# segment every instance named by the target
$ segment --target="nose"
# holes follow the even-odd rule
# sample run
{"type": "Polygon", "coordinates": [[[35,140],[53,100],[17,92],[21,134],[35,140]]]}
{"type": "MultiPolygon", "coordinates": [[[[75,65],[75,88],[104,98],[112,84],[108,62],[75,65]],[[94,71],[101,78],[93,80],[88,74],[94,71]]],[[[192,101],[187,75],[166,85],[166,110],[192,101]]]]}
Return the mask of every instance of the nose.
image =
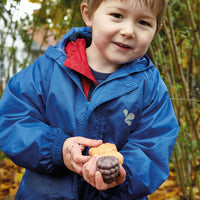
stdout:
{"type": "Polygon", "coordinates": [[[135,33],[135,28],[133,23],[131,22],[126,22],[128,23],[124,23],[121,29],[120,34],[124,37],[129,38],[133,38],[135,33]]]}

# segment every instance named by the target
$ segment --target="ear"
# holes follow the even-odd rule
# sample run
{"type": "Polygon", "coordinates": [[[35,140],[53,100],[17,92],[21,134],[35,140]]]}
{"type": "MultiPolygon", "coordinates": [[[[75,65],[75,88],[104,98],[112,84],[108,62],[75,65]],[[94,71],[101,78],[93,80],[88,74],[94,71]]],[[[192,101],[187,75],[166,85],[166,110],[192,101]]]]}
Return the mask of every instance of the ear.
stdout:
{"type": "Polygon", "coordinates": [[[84,23],[85,21],[86,26],[91,27],[92,27],[92,21],[89,16],[88,4],[84,2],[82,3],[81,4],[81,12],[84,23]]]}

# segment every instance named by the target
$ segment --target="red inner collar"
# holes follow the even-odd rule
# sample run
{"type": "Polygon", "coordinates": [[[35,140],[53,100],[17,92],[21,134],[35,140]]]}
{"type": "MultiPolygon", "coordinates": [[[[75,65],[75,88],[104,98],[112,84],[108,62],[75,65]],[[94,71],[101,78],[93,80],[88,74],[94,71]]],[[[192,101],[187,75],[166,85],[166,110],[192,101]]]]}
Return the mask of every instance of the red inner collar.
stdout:
{"type": "Polygon", "coordinates": [[[81,75],[80,77],[84,93],[88,97],[91,81],[93,81],[97,86],[98,84],[95,78],[92,73],[87,60],[86,49],[86,43],[85,39],[77,39],[76,42],[72,41],[69,42],[65,48],[65,51],[67,55],[67,57],[63,65],[77,72],[81,75]]]}

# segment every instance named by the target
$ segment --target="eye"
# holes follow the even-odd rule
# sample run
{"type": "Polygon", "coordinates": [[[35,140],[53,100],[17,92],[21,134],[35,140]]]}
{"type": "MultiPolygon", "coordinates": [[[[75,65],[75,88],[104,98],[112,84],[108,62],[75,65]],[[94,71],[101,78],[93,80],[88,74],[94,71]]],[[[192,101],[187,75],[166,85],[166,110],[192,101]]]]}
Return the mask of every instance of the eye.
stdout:
{"type": "Polygon", "coordinates": [[[117,13],[112,13],[111,16],[118,19],[123,19],[123,16],[121,14],[117,13]]]}
{"type": "Polygon", "coordinates": [[[140,20],[139,23],[144,26],[150,26],[152,25],[148,22],[143,20],[140,20]]]}

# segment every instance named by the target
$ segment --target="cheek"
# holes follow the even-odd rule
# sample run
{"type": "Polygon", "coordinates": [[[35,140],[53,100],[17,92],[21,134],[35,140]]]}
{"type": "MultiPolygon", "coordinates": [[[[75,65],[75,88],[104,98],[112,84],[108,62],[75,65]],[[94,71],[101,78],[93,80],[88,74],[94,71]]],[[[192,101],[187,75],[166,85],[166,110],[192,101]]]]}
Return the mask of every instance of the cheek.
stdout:
{"type": "Polygon", "coordinates": [[[112,23],[109,23],[109,21],[104,21],[104,19],[100,19],[102,20],[96,20],[94,23],[94,24],[93,28],[97,30],[95,31],[98,32],[101,37],[110,37],[115,31],[116,28],[115,27],[112,23]]]}
{"type": "Polygon", "coordinates": [[[103,30],[102,26],[103,26],[101,22],[99,20],[95,20],[97,21],[94,21],[92,28],[92,36],[94,37],[98,37],[102,36],[103,30]]]}
{"type": "Polygon", "coordinates": [[[104,43],[104,45],[108,43],[112,37],[112,33],[107,30],[109,30],[108,28],[103,26],[99,26],[98,28],[94,29],[92,36],[93,39],[95,43],[98,42],[98,43],[102,43],[102,46],[104,43]]]}
{"type": "Polygon", "coordinates": [[[143,38],[141,34],[140,41],[140,46],[144,48],[145,49],[147,49],[150,45],[153,39],[153,36],[151,35],[147,35],[144,37],[143,38]]]}

